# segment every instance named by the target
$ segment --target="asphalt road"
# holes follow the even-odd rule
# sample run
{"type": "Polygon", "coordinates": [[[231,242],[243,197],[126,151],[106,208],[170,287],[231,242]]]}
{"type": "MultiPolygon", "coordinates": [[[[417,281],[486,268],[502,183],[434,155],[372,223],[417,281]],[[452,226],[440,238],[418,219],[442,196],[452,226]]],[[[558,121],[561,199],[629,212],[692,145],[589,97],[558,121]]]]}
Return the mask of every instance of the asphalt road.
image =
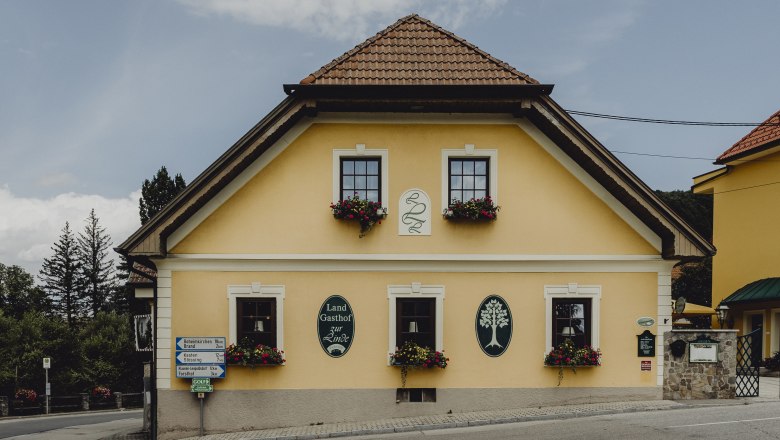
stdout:
{"type": "Polygon", "coordinates": [[[399,440],[415,439],[496,440],[513,439],[556,440],[600,438],[653,440],[658,439],[705,439],[709,440],[760,439],[780,439],[780,401],[745,405],[716,406],[623,414],[519,423],[392,434],[360,436],[344,438],[365,440],[372,439],[399,440]]]}
{"type": "Polygon", "coordinates": [[[111,430],[112,424],[107,422],[125,421],[121,423],[114,423],[113,426],[130,427],[137,421],[138,430],[142,428],[142,410],[129,410],[125,411],[118,411],[39,416],[0,420],[0,439],[18,436],[25,436],[30,439],[37,438],[65,438],[64,431],[59,431],[57,436],[52,431],[88,425],[92,424],[93,428],[78,429],[69,429],[75,435],[80,433],[79,438],[94,437],[90,435],[85,435],[85,431],[92,431],[105,433],[111,430]]]}

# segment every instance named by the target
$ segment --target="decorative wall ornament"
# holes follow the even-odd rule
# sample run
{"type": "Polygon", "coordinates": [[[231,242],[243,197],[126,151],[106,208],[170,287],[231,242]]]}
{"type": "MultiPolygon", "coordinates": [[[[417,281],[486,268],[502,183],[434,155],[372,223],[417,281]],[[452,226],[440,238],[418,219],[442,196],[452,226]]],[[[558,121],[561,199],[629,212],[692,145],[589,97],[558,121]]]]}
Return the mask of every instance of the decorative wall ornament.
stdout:
{"type": "Polygon", "coordinates": [[[410,189],[403,193],[399,201],[399,211],[398,234],[403,236],[418,235],[431,235],[431,204],[430,199],[425,191],[418,189],[410,189]]]}
{"type": "Polygon", "coordinates": [[[475,324],[477,339],[482,351],[489,356],[494,357],[502,355],[506,350],[511,340],[512,334],[512,319],[511,312],[508,305],[504,299],[497,295],[490,295],[483,300],[478,309],[475,324]]]}

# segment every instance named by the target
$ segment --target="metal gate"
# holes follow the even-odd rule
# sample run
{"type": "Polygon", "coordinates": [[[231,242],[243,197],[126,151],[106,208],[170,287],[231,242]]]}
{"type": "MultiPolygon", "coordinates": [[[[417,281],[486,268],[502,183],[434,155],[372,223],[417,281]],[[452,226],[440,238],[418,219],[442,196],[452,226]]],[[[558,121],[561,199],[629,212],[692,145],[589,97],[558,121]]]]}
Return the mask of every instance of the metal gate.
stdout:
{"type": "Polygon", "coordinates": [[[757,336],[761,336],[762,328],[759,327],[748,334],[737,337],[737,357],[736,380],[736,397],[757,397],[759,394],[759,364],[753,355],[753,348],[756,343],[760,344],[762,339],[755,340],[757,336]]]}

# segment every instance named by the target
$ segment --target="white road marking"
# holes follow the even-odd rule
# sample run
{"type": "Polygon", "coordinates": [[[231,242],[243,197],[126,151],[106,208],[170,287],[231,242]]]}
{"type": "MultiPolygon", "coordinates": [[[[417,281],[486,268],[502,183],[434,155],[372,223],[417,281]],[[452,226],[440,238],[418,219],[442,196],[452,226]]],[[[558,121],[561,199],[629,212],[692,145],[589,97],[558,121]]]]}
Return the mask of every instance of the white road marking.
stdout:
{"type": "Polygon", "coordinates": [[[714,425],[727,424],[738,423],[755,422],[757,421],[776,420],[780,419],[780,417],[772,417],[770,418],[750,419],[730,421],[715,422],[707,423],[694,424],[684,425],[670,426],[667,428],[677,428],[692,427],[714,425]]]}

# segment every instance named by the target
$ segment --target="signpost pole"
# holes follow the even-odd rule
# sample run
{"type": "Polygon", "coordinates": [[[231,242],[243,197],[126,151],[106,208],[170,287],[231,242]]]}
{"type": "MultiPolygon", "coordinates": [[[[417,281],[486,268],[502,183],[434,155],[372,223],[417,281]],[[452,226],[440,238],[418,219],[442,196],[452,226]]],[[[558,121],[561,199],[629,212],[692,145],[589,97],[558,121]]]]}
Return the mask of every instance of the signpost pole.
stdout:
{"type": "Polygon", "coordinates": [[[47,358],[43,358],[43,367],[45,371],[45,414],[49,414],[49,410],[50,384],[48,380],[48,373],[51,363],[51,358],[45,357],[47,358]]]}
{"type": "Polygon", "coordinates": [[[200,437],[204,436],[204,401],[205,393],[198,393],[198,395],[200,403],[200,437]]]}

